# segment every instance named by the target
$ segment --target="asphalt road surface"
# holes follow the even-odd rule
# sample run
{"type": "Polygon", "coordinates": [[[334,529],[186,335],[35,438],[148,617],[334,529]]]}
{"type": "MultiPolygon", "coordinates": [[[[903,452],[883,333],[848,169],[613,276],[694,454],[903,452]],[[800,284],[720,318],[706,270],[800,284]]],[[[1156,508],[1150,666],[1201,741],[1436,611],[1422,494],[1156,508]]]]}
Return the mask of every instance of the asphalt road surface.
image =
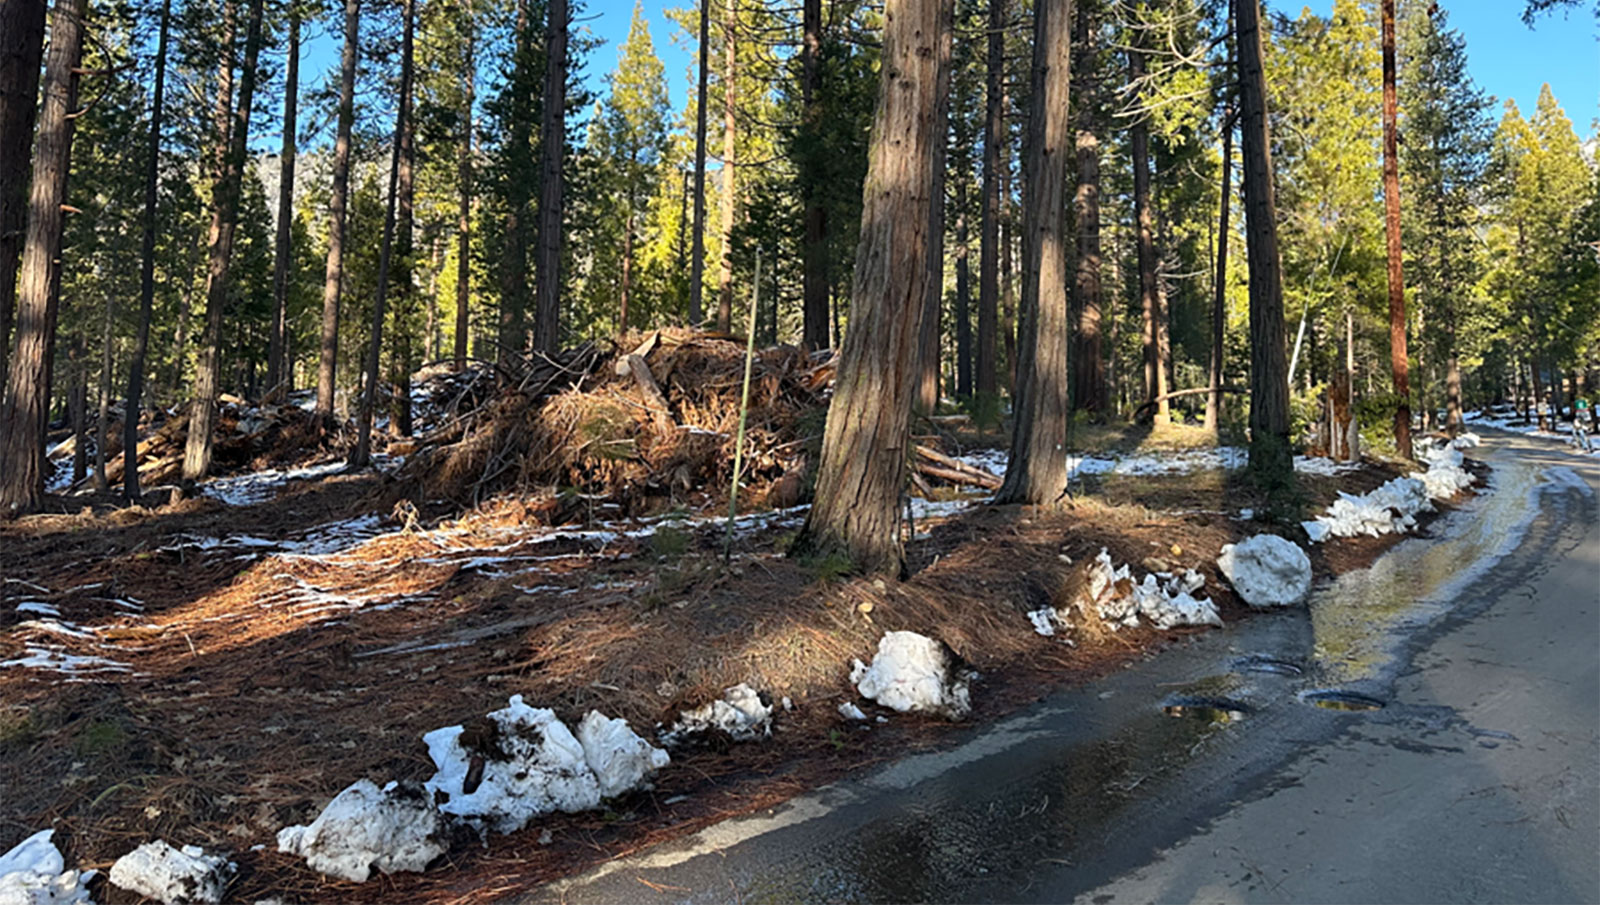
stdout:
{"type": "Polygon", "coordinates": [[[527,895],[528,902],[1081,902],[1096,905],[1155,902],[1600,902],[1600,459],[1578,457],[1551,441],[1493,432],[1475,454],[1495,466],[1494,486],[1465,509],[1436,522],[1429,537],[1405,541],[1369,569],[1315,590],[1308,606],[1261,616],[1202,637],[1094,685],[1055,695],[1019,715],[967,735],[953,750],[918,756],[806,795],[770,812],[730,821],[527,895]]]}

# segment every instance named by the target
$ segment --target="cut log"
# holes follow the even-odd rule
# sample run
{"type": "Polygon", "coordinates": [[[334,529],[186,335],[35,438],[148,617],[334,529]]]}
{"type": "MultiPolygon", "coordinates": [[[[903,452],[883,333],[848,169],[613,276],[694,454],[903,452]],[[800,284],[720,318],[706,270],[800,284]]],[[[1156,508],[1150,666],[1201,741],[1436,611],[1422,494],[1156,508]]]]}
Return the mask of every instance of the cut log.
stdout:
{"type": "Polygon", "coordinates": [[[631,372],[648,404],[658,428],[663,431],[672,431],[677,428],[667,401],[642,356],[637,353],[631,353],[622,360],[631,372]]]}

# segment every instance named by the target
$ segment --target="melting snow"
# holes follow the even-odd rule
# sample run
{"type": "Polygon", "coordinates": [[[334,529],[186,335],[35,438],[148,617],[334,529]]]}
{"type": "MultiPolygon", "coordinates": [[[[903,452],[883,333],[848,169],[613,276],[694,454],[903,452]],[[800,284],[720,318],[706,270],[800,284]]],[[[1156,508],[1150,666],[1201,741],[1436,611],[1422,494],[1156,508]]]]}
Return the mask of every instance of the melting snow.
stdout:
{"type": "Polygon", "coordinates": [[[216,905],[222,901],[225,890],[236,872],[237,866],[222,856],[206,854],[199,846],[185,846],[178,850],[161,839],[141,845],[116,861],[108,874],[112,884],[146,898],[157,900],[167,905],[186,905],[192,903],[216,905]]]}
{"type": "Polygon", "coordinates": [[[215,478],[200,485],[200,493],[229,505],[238,506],[249,506],[270,500],[292,480],[303,480],[325,477],[343,470],[347,463],[339,460],[307,467],[285,470],[269,469],[231,477],[215,478]]]}
{"type": "Polygon", "coordinates": [[[43,830],[31,836],[0,857],[0,905],[94,905],[86,885],[96,872],[67,870],[61,853],[52,842],[53,830],[43,830]]]}
{"type": "Polygon", "coordinates": [[[358,883],[367,881],[374,866],[386,874],[402,871],[422,872],[430,861],[447,851],[445,826],[428,790],[413,782],[390,783],[380,790],[371,780],[362,779],[340,792],[311,824],[286,827],[277,834],[278,851],[303,857],[314,870],[358,883]]]}
{"type": "Polygon", "coordinates": [[[1237,544],[1224,545],[1217,560],[1220,570],[1247,604],[1257,607],[1290,605],[1303,599],[1310,590],[1312,575],[1309,558],[1299,545],[1275,535],[1258,534],[1237,544]]]}
{"type": "Polygon", "coordinates": [[[1116,567],[1108,552],[1103,547],[1096,559],[1086,565],[1087,580],[1083,593],[1087,599],[1080,605],[1091,606],[1114,629],[1120,626],[1135,627],[1142,616],[1158,629],[1168,629],[1185,625],[1223,625],[1213,601],[1192,596],[1204,586],[1204,577],[1190,568],[1181,574],[1169,572],[1147,574],[1141,582],[1134,583],[1130,565],[1116,567]]]}
{"type": "Polygon", "coordinates": [[[602,797],[613,797],[639,787],[650,774],[668,765],[671,759],[666,752],[652,746],[630,729],[626,720],[619,718],[609,719],[597,711],[590,711],[579,725],[577,738],[583,750],[586,763],[595,775],[602,797]]]}
{"type": "Polygon", "coordinates": [[[723,698],[711,702],[693,710],[680,712],[680,719],[668,729],[659,733],[660,740],[669,747],[684,743],[689,737],[713,730],[724,732],[735,741],[745,741],[770,736],[773,708],[749,685],[742,683],[725,690],[723,698]]]}
{"type": "Polygon", "coordinates": [[[1463,467],[1463,457],[1456,443],[1441,445],[1418,445],[1418,458],[1429,465],[1426,470],[1393,479],[1368,493],[1358,496],[1342,492],[1325,514],[1302,524],[1312,542],[1320,542],[1332,537],[1349,537],[1363,534],[1374,537],[1390,533],[1403,533],[1415,526],[1417,514],[1434,511],[1432,501],[1447,499],[1473,483],[1474,479],[1463,467]]]}
{"type": "Polygon", "coordinates": [[[961,665],[946,644],[915,632],[895,631],[883,635],[870,667],[856,659],[850,678],[862,696],[900,712],[914,711],[936,713],[951,719],[962,719],[970,713],[970,681],[974,674],[961,665]]]}

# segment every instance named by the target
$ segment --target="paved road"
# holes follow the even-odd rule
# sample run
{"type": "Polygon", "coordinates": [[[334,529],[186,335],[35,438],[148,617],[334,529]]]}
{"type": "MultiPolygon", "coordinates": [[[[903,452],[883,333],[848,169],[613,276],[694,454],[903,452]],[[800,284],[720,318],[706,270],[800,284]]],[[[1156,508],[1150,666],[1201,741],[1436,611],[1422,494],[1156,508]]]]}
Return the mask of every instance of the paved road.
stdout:
{"type": "Polygon", "coordinates": [[[975,730],[953,751],[912,757],[868,776],[830,786],[766,814],[735,820],[529,895],[536,902],[1077,901],[1099,905],[1145,902],[1600,902],[1600,460],[1576,458],[1549,441],[1496,433],[1480,452],[1496,469],[1496,487],[1466,511],[1437,522],[1431,539],[1404,542],[1371,569],[1317,590],[1309,607],[1250,619],[1084,689],[1066,692],[986,730],[975,730]],[[1168,717],[1162,707],[1183,698],[1226,698],[1247,716],[1228,723],[1168,717]],[[1312,706],[1305,695],[1329,689],[1362,694],[1386,704],[1380,710],[1353,712],[1312,706]],[[1239,660],[1261,654],[1302,665],[1300,676],[1263,672],[1239,660]]]}

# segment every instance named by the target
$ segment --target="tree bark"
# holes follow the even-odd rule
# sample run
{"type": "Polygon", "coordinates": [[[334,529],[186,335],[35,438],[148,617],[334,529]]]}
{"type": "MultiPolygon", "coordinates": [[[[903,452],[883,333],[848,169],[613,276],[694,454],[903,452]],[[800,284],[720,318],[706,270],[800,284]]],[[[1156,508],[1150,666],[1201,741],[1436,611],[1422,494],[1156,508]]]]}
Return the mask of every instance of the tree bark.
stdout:
{"type": "Polygon", "coordinates": [[[412,343],[415,321],[412,311],[414,299],[415,142],[414,113],[415,58],[414,43],[416,20],[415,0],[402,0],[402,83],[404,115],[397,117],[399,152],[396,180],[395,275],[394,347],[391,356],[392,383],[394,387],[392,413],[395,432],[403,438],[412,435],[411,376],[414,367],[412,343]]]}
{"type": "Polygon", "coordinates": [[[802,19],[802,113],[807,145],[802,150],[801,192],[803,197],[805,233],[802,248],[803,297],[802,312],[802,343],[810,352],[828,347],[829,287],[826,208],[822,201],[820,131],[824,116],[821,93],[822,0],[803,0],[802,19]]]}
{"type": "Polygon", "coordinates": [[[1098,126],[1095,105],[1098,79],[1094,64],[1097,52],[1093,39],[1097,32],[1091,0],[1080,2],[1075,24],[1075,63],[1077,81],[1085,88],[1079,103],[1076,142],[1077,180],[1074,199],[1076,250],[1073,308],[1077,329],[1073,336],[1073,409],[1104,415],[1108,408],[1101,330],[1102,315],[1099,139],[1096,132],[1098,126]]]}
{"type": "Polygon", "coordinates": [[[541,187],[536,265],[534,349],[551,354],[558,350],[560,340],[559,313],[564,202],[563,156],[564,152],[567,66],[568,0],[550,0],[546,36],[546,76],[542,114],[541,187]]]}
{"type": "Polygon", "coordinates": [[[970,398],[973,394],[972,353],[972,335],[970,311],[970,253],[967,220],[967,180],[971,172],[964,172],[960,186],[959,211],[956,225],[957,247],[955,267],[956,281],[955,315],[956,339],[956,392],[960,398],[970,398]]]}
{"type": "Polygon", "coordinates": [[[1396,47],[1395,0],[1381,0],[1382,43],[1384,160],[1383,165],[1389,306],[1389,330],[1393,389],[1398,401],[1394,419],[1395,440],[1398,454],[1407,459],[1413,458],[1403,271],[1397,143],[1396,47]]]}
{"type": "Polygon", "coordinates": [[[939,59],[938,110],[936,114],[933,172],[927,258],[928,276],[925,292],[925,307],[920,326],[920,354],[917,410],[925,414],[934,414],[941,398],[941,351],[943,296],[945,264],[944,246],[946,177],[948,152],[948,119],[952,23],[944,27],[938,51],[939,59]]]}
{"type": "Polygon", "coordinates": [[[124,406],[123,473],[124,496],[130,503],[139,500],[141,493],[139,485],[137,463],[138,428],[143,402],[143,394],[154,294],[155,239],[159,190],[161,132],[163,117],[167,43],[170,23],[170,0],[163,0],[160,16],[151,107],[151,119],[145,172],[140,275],[140,309],[134,349],[131,357],[127,398],[124,406]]]}
{"type": "Polygon", "coordinates": [[[1229,109],[1224,118],[1219,223],[1211,316],[1211,350],[1209,372],[1209,392],[1204,419],[1204,427],[1208,430],[1219,430],[1223,407],[1223,395],[1221,390],[1224,372],[1228,243],[1230,231],[1230,222],[1232,158],[1232,139],[1234,124],[1234,113],[1229,109]]]}
{"type": "Polygon", "coordinates": [[[287,322],[287,301],[292,254],[293,201],[297,144],[297,111],[300,38],[300,8],[291,1],[288,11],[288,40],[280,162],[280,173],[273,276],[273,309],[270,327],[266,401],[277,401],[285,398],[291,388],[291,367],[286,365],[285,357],[287,322]]]}
{"type": "MultiPolygon", "coordinates": [[[[508,207],[499,274],[501,294],[497,359],[503,363],[526,347],[530,338],[526,318],[529,297],[527,279],[527,218],[531,194],[527,181],[531,176],[532,162],[528,159],[531,137],[529,117],[519,110],[510,115],[507,146],[508,158],[506,181],[508,207]]],[[[531,61],[530,27],[528,16],[530,0],[515,0],[516,13],[512,83],[523,86],[526,82],[523,74],[531,61]]]]}
{"type": "Polygon", "coordinates": [[[87,477],[87,385],[84,358],[84,340],[81,332],[74,332],[68,347],[68,368],[70,375],[70,384],[68,388],[68,414],[73,439],[72,470],[72,483],[77,486],[87,477]]]}
{"type": "Polygon", "coordinates": [[[325,272],[316,404],[315,412],[325,426],[331,422],[334,410],[339,321],[343,274],[343,248],[346,235],[351,143],[354,115],[354,90],[359,44],[360,0],[344,0],[344,39],[341,60],[340,91],[333,164],[332,187],[329,203],[328,254],[325,272]]]}
{"type": "Polygon", "coordinates": [[[881,82],[871,135],[863,199],[863,216],[852,290],[851,322],[841,350],[835,394],[827,417],[814,504],[794,549],[801,554],[843,553],[859,568],[872,573],[904,573],[899,504],[907,473],[910,410],[916,386],[920,318],[925,304],[926,259],[938,109],[939,53],[951,0],[886,0],[881,82]]]}
{"type": "Polygon", "coordinates": [[[470,220],[473,186],[473,111],[475,96],[475,68],[473,53],[476,37],[473,16],[473,0],[463,0],[466,22],[463,107],[460,113],[462,120],[462,133],[458,159],[458,182],[459,200],[457,230],[457,268],[454,350],[454,368],[458,371],[465,369],[470,328],[469,302],[471,269],[470,260],[470,220]]]}
{"type": "Polygon", "coordinates": [[[709,50],[709,9],[711,0],[700,0],[697,101],[696,116],[694,186],[694,226],[689,307],[689,322],[695,327],[701,323],[704,309],[703,296],[706,216],[705,185],[706,180],[709,50]]]}
{"type": "Polygon", "coordinates": [[[996,399],[998,395],[997,340],[999,293],[1001,198],[1001,151],[1005,139],[1003,93],[1004,69],[1004,41],[1008,0],[989,0],[987,27],[984,154],[982,165],[982,208],[980,228],[979,287],[977,320],[976,391],[984,399],[996,399]]]}
{"type": "Polygon", "coordinates": [[[213,212],[208,249],[208,268],[206,288],[206,321],[187,436],[182,475],[185,482],[196,482],[208,476],[211,460],[217,396],[220,384],[220,350],[223,319],[229,301],[231,260],[238,216],[238,208],[256,78],[264,0],[251,0],[244,55],[239,77],[239,94],[230,129],[227,157],[213,189],[213,212]]]}
{"type": "Polygon", "coordinates": [[[1072,1],[1068,0],[1037,0],[1035,5],[1034,48],[1028,138],[1025,150],[1023,276],[1016,399],[1011,455],[997,502],[1058,506],[1068,495],[1065,446],[1069,407],[1067,373],[1069,332],[1068,257],[1064,224],[1069,154],[1074,153],[1074,133],[1069,104],[1072,1]]]}
{"type": "MultiPolygon", "coordinates": [[[[1157,284],[1157,263],[1153,232],[1148,141],[1148,122],[1145,114],[1141,113],[1131,123],[1130,146],[1134,188],[1134,203],[1137,227],[1137,259],[1139,274],[1144,372],[1145,402],[1157,401],[1156,424],[1170,422],[1169,406],[1161,399],[1166,391],[1166,368],[1161,352],[1161,325],[1163,318],[1157,284]]],[[[1135,39],[1135,46],[1128,51],[1129,80],[1143,96],[1142,83],[1146,75],[1145,54],[1139,45],[1143,37],[1135,39]]]]}
{"type": "Polygon", "coordinates": [[[719,332],[726,333],[731,329],[733,290],[733,256],[732,249],[733,231],[736,214],[737,174],[737,87],[738,69],[736,37],[737,21],[737,0],[727,0],[723,26],[724,67],[723,72],[724,129],[720,192],[719,197],[721,256],[719,279],[719,299],[716,327],[719,332]]]}
{"type": "Polygon", "coordinates": [[[1293,481],[1292,456],[1289,444],[1289,393],[1280,260],[1275,217],[1275,199],[1261,30],[1259,0],[1236,0],[1236,27],[1244,173],[1243,178],[1249,280],[1251,353],[1249,426],[1251,435],[1249,467],[1260,483],[1272,488],[1293,481]]]}
{"type": "Polygon", "coordinates": [[[27,228],[20,269],[15,351],[0,407],[0,519],[37,511],[42,502],[45,482],[44,429],[49,405],[51,357],[58,299],[56,293],[65,193],[71,150],[87,0],[60,0],[55,7],[33,161],[27,228]]]}
{"type": "Polygon", "coordinates": [[[0,5],[0,395],[7,384],[10,340],[15,314],[18,267],[22,253],[27,214],[27,165],[32,145],[47,8],[46,0],[5,0],[0,5]]]}
{"type": "Polygon", "coordinates": [[[98,390],[96,429],[96,444],[94,462],[94,489],[98,492],[105,492],[108,488],[106,468],[113,370],[113,320],[114,302],[108,294],[104,308],[101,369],[98,390]]]}

